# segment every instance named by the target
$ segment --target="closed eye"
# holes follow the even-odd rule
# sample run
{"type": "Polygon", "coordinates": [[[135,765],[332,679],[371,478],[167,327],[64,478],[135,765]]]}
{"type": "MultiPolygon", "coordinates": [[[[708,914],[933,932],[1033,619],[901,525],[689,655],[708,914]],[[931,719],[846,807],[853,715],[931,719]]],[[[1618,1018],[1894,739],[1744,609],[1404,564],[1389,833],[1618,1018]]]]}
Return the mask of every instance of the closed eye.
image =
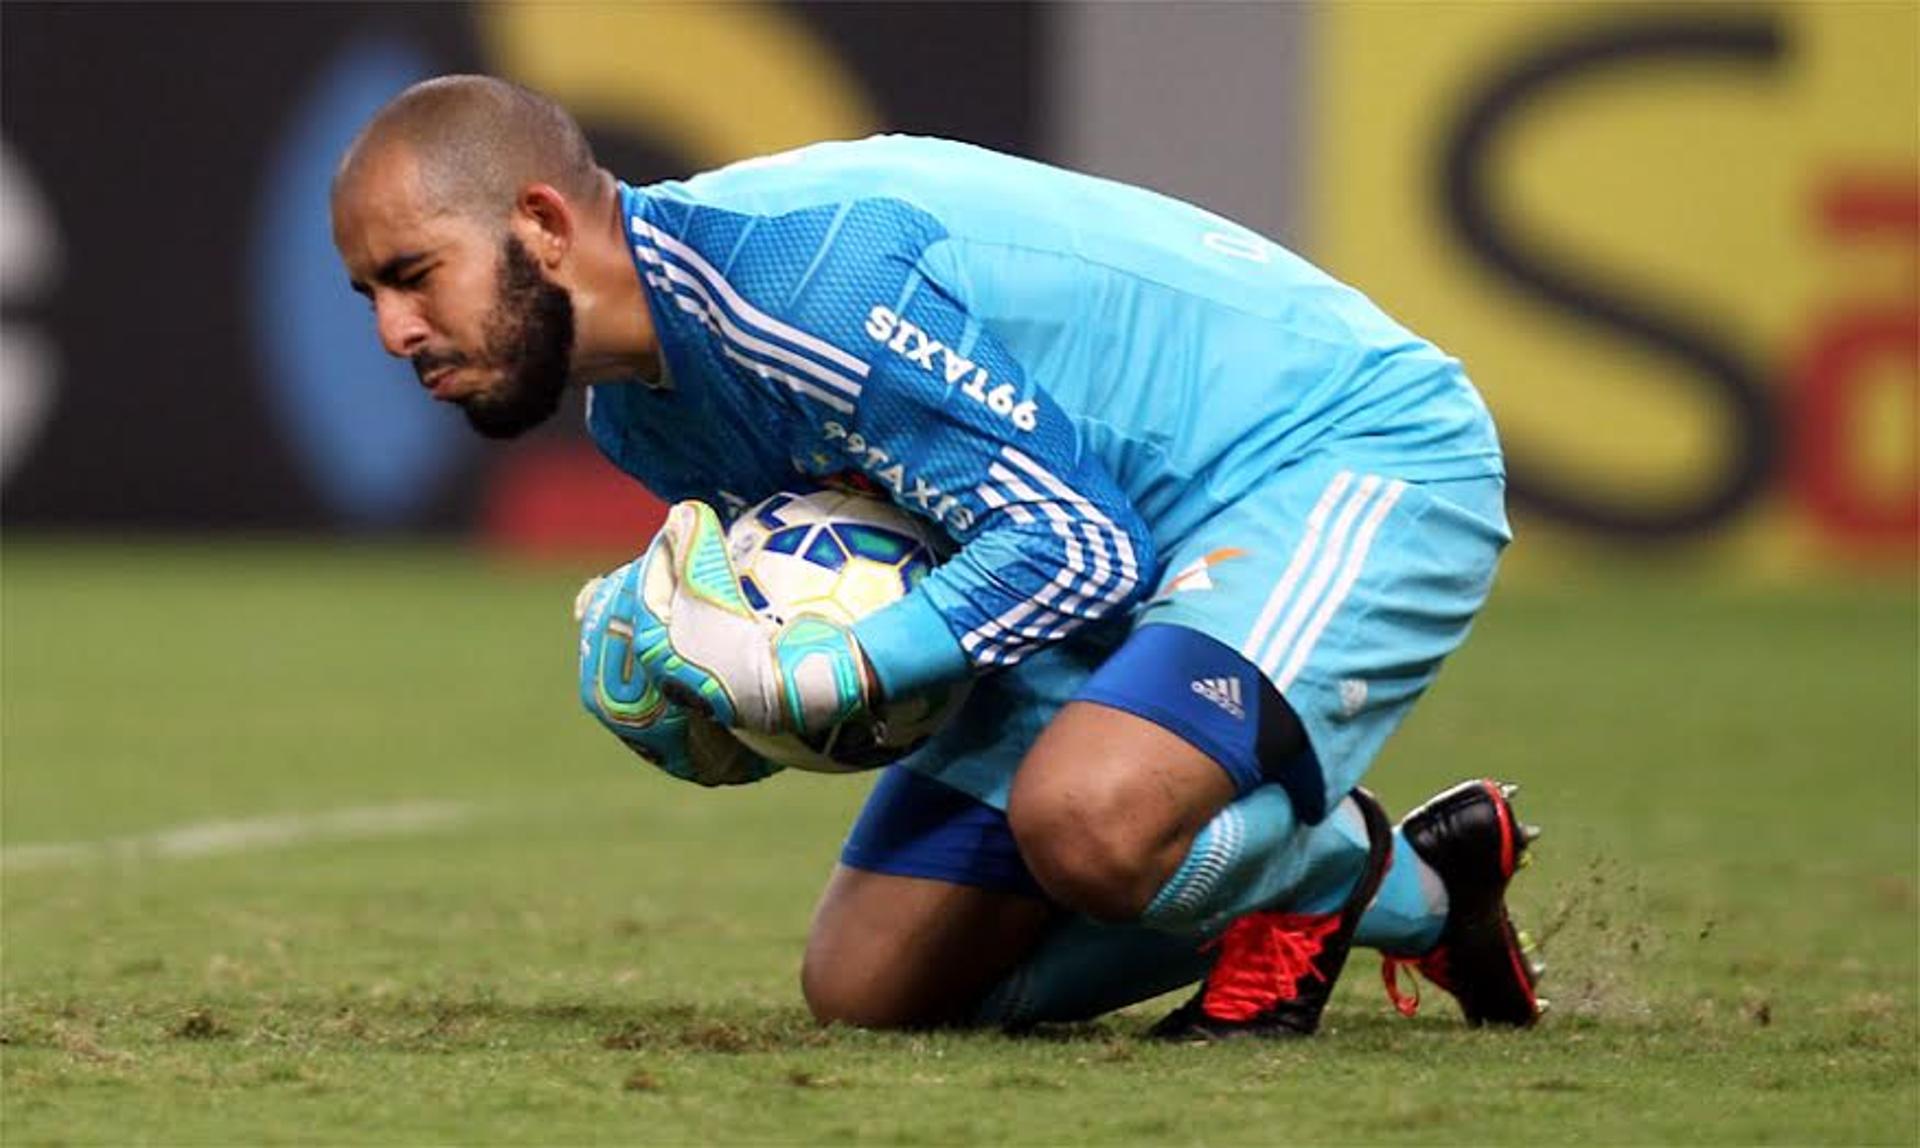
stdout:
{"type": "MultiPolygon", "coordinates": [[[[429,262],[429,252],[407,252],[383,262],[370,277],[372,284],[399,289],[412,289],[424,282],[434,265],[429,262]]],[[[371,290],[364,282],[354,281],[355,290],[370,294],[371,290]]]]}

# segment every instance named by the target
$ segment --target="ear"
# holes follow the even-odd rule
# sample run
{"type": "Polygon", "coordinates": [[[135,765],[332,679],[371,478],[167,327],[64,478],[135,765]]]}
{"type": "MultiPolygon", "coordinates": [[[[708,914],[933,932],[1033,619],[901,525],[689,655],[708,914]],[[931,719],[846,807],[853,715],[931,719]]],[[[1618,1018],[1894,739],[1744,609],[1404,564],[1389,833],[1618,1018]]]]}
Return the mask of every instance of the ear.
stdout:
{"type": "Polygon", "coordinates": [[[536,261],[550,271],[559,266],[570,252],[576,237],[577,220],[572,205],[560,191],[546,183],[534,183],[523,188],[517,197],[510,227],[536,261]]]}

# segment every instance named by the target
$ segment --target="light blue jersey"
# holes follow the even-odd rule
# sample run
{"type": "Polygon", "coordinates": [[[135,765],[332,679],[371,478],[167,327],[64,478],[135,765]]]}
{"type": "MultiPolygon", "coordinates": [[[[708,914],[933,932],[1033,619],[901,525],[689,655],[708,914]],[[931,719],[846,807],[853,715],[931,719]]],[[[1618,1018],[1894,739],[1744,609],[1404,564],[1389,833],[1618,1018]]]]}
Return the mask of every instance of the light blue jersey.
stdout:
{"type": "Polygon", "coordinates": [[[1162,559],[1192,550],[1228,510],[1288,468],[1326,457],[1345,470],[1413,483],[1496,479],[1503,469],[1490,418],[1456,361],[1394,322],[1364,297],[1272,242],[1218,216],[1161,195],[956,143],[900,136],[810,146],[681,181],[620,189],[629,237],[663,345],[666,386],[596,386],[588,419],[595,441],[616,464],[665,498],[700,497],[735,510],[776,490],[856,471],[909,511],[940,525],[959,551],[909,597],[855,628],[887,692],[904,693],[978,669],[1013,665],[1093,624],[1126,617],[1161,585],[1162,559]]]}

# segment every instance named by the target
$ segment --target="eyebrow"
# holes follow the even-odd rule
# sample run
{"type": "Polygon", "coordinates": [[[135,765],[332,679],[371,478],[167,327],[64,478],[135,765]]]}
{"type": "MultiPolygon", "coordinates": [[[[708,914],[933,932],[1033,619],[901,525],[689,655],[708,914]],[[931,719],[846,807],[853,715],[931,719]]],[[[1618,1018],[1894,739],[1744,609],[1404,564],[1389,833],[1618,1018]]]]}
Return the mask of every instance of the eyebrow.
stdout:
{"type": "MultiPolygon", "coordinates": [[[[389,286],[395,286],[410,267],[428,258],[429,252],[404,252],[385,261],[375,270],[371,278],[373,283],[389,286]]],[[[368,284],[358,279],[350,279],[350,287],[357,293],[365,295],[370,293],[368,284]]]]}

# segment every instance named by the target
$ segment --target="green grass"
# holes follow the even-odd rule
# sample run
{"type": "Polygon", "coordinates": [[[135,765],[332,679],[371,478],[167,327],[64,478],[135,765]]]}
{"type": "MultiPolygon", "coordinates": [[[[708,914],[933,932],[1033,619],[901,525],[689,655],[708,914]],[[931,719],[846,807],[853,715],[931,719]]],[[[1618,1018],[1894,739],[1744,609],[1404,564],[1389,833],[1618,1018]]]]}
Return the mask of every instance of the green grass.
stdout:
{"type": "Polygon", "coordinates": [[[1387,1010],[1370,959],[1357,956],[1318,1041],[1165,1049],[1138,1039],[1156,1006],[1035,1038],[819,1030],[800,1008],[795,971],[812,901],[867,781],[788,775],[751,789],[710,794],[651,774],[574,712],[568,603],[581,571],[504,569],[463,551],[302,546],[118,547],[9,541],[0,570],[3,985],[0,1000],[0,1141],[7,1143],[843,1142],[956,1143],[1590,1142],[1913,1143],[1920,1137],[1920,910],[1916,906],[1916,609],[1909,586],[1731,593],[1656,581],[1506,590],[1372,777],[1396,810],[1460,776],[1487,773],[1524,781],[1523,810],[1550,831],[1514,899],[1548,941],[1553,1019],[1527,1034],[1466,1031],[1437,992],[1412,1022],[1387,1010]],[[459,817],[410,832],[188,856],[157,853],[149,835],[196,823],[422,802],[454,806],[459,817]],[[120,846],[37,856],[26,846],[102,842],[120,846]]]}

